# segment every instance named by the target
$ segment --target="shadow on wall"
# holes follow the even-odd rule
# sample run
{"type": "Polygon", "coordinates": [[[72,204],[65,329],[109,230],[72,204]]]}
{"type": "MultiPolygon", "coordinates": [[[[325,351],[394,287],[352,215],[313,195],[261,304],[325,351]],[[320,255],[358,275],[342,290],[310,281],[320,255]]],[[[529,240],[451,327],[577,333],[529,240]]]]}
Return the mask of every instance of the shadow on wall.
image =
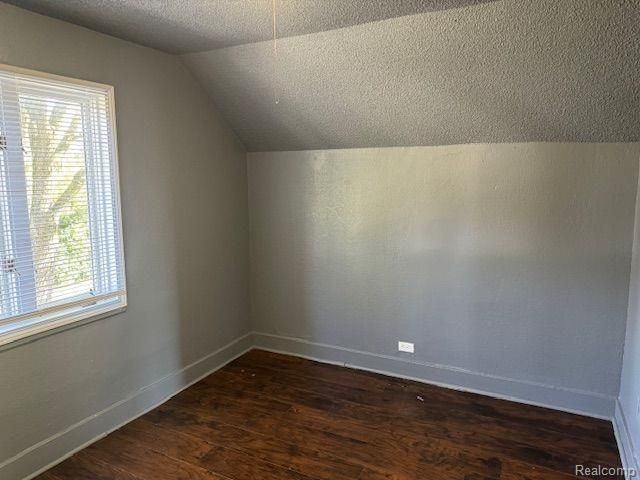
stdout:
{"type": "Polygon", "coordinates": [[[245,152],[229,131],[210,124],[211,110],[203,109],[200,128],[172,140],[173,157],[177,160],[164,175],[171,184],[173,216],[176,222],[169,235],[173,236],[176,265],[173,274],[177,281],[177,293],[179,300],[180,339],[181,365],[189,365],[246,334],[250,331],[249,314],[249,263],[247,187],[245,152]],[[201,138],[207,138],[209,142],[201,143],[201,138]],[[209,143],[217,146],[212,149],[209,143]]]}
{"type": "Polygon", "coordinates": [[[611,394],[616,394],[627,297],[626,293],[637,161],[621,147],[612,147],[610,156],[602,155],[608,146],[545,144],[519,144],[269,153],[250,155],[254,315],[260,331],[397,357],[397,340],[416,342],[415,359],[490,374],[611,394]]]}

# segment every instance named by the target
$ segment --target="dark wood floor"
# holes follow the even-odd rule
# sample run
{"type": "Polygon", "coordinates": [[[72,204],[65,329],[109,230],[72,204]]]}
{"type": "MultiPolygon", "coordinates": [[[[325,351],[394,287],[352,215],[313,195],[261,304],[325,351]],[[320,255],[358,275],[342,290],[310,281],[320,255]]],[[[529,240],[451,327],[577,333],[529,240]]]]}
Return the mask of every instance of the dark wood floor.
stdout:
{"type": "Polygon", "coordinates": [[[153,410],[38,477],[42,480],[80,479],[95,480],[192,480],[209,479],[262,480],[283,479],[287,480],[400,479],[407,480],[488,479],[525,480],[574,478],[575,464],[619,466],[619,457],[609,422],[519,404],[276,354],[255,349],[153,410]]]}

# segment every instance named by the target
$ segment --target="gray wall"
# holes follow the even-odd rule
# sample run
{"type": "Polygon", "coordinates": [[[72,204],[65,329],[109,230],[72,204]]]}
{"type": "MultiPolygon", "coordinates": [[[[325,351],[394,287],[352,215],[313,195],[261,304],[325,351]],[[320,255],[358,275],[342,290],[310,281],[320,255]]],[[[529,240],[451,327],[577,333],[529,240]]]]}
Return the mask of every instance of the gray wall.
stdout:
{"type": "Polygon", "coordinates": [[[0,353],[0,462],[131,395],[146,386],[204,356],[248,331],[248,229],[245,152],[216,115],[208,98],[178,58],[0,3],[0,62],[115,85],[124,224],[125,249],[130,306],[125,313],[60,333],[0,353]]]}
{"type": "Polygon", "coordinates": [[[248,154],[251,228],[251,274],[252,320],[256,331],[425,363],[433,366],[514,380],[525,385],[557,387],[613,400],[618,391],[624,336],[638,164],[639,144],[527,144],[514,144],[310,151],[248,154]],[[398,355],[397,340],[416,342],[414,356],[398,355]]]}
{"type": "Polygon", "coordinates": [[[635,230],[629,292],[629,302],[623,365],[619,399],[619,409],[616,413],[616,420],[622,440],[622,453],[628,455],[627,460],[630,466],[637,466],[640,453],[640,194],[637,199],[635,223],[635,230]]]}

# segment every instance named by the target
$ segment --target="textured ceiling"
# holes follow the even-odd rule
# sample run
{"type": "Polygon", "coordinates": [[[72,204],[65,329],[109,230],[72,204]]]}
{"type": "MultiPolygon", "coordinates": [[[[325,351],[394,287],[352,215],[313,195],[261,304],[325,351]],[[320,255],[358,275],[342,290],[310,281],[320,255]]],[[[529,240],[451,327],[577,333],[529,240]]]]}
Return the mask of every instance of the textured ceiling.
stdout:
{"type": "MultiPolygon", "coordinates": [[[[9,3],[105,33],[173,53],[194,52],[266,40],[273,37],[273,0],[5,0],[9,3]]],[[[275,0],[278,36],[285,37],[328,30],[405,15],[452,8],[484,2],[490,0],[275,0]]]]}
{"type": "Polygon", "coordinates": [[[640,141],[640,0],[502,0],[462,8],[424,13],[279,40],[276,58],[270,41],[187,55],[183,58],[198,76],[249,151],[339,148],[378,146],[537,141],[617,142],[640,141]]]}
{"type": "Polygon", "coordinates": [[[184,55],[183,60],[192,68],[249,151],[536,141],[619,142],[640,141],[640,0],[277,0],[278,22],[277,58],[271,41],[248,43],[271,38],[271,0],[11,0],[15,4],[172,52],[201,52],[184,55]]]}

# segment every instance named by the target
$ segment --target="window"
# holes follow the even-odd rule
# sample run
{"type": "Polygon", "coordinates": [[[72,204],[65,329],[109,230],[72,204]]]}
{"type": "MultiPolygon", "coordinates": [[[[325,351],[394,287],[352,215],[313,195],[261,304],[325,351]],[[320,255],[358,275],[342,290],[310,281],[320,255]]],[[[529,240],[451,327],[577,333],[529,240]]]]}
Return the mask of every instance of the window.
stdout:
{"type": "Polygon", "coordinates": [[[125,308],[126,299],[112,87],[32,72],[0,65],[0,344],[97,315],[125,308]]]}

